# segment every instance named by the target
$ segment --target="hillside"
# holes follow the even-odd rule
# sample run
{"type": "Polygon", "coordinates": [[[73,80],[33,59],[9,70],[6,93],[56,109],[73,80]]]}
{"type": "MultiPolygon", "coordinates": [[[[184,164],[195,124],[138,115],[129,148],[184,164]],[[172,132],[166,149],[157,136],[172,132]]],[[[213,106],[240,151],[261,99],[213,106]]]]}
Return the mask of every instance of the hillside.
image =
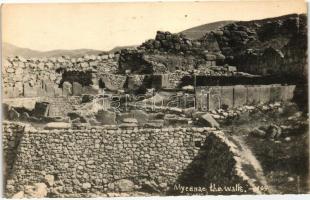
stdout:
{"type": "Polygon", "coordinates": [[[13,56],[21,56],[25,58],[38,57],[36,58],[47,57],[54,57],[65,56],[76,57],[80,57],[87,54],[92,55],[101,54],[99,53],[104,53],[104,51],[90,49],[86,49],[66,50],[60,49],[48,51],[40,51],[34,50],[27,48],[23,48],[7,43],[4,42],[2,46],[2,50],[3,54],[4,57],[13,56]]]}
{"type": "Polygon", "coordinates": [[[226,25],[235,22],[233,21],[219,21],[211,23],[210,23],[198,26],[188,29],[184,30],[185,31],[179,32],[184,34],[188,37],[186,38],[192,39],[192,40],[201,38],[204,35],[208,32],[215,30],[226,25]]]}
{"type": "Polygon", "coordinates": [[[110,53],[114,53],[119,51],[123,49],[129,49],[137,47],[139,45],[130,45],[128,46],[117,46],[110,50],[109,51],[110,53]]]}

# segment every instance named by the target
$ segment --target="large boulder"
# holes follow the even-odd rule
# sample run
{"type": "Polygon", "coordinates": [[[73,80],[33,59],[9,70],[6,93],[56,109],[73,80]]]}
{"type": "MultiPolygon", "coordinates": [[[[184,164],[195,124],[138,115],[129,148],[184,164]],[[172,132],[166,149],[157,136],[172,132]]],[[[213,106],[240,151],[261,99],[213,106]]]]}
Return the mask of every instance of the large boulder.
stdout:
{"type": "Polygon", "coordinates": [[[200,120],[201,124],[202,124],[209,127],[215,128],[219,128],[220,126],[218,122],[208,113],[205,114],[200,117],[200,120]]]}

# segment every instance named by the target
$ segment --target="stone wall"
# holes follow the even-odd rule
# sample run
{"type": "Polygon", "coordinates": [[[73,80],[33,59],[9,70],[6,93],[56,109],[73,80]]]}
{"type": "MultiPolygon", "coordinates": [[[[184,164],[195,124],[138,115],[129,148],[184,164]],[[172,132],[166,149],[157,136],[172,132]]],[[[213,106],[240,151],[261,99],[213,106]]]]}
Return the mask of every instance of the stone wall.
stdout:
{"type": "Polygon", "coordinates": [[[118,69],[118,57],[113,54],[108,55],[96,56],[86,56],[78,58],[71,58],[66,56],[55,58],[37,58],[25,59],[21,57],[9,57],[3,60],[2,71],[2,79],[4,95],[6,98],[25,97],[48,96],[59,96],[63,95],[62,88],[62,84],[66,81],[73,85],[73,81],[66,80],[66,77],[74,77],[73,74],[87,73],[91,74],[90,80],[84,80],[80,77],[75,81],[83,86],[87,86],[92,83],[92,79],[98,80],[98,77],[105,74],[115,73],[118,69]],[[88,85],[83,84],[88,82],[88,85]]]}
{"type": "Polygon", "coordinates": [[[251,21],[238,22],[226,25],[213,32],[207,34],[207,35],[214,34],[222,52],[226,58],[226,62],[232,65],[238,66],[238,70],[246,72],[264,75],[285,76],[294,80],[302,78],[303,82],[307,82],[307,27],[307,16],[304,14],[293,14],[274,18],[251,21]]]}
{"type": "MultiPolygon", "coordinates": [[[[62,194],[67,194],[91,192],[111,192],[118,191],[117,184],[120,180],[131,180],[136,186],[142,185],[141,180],[153,182],[164,191],[172,188],[174,183],[178,183],[178,178],[185,173],[193,159],[198,156],[200,149],[204,144],[206,139],[211,135],[224,137],[223,133],[211,128],[173,128],[151,129],[109,129],[101,127],[92,127],[94,128],[83,130],[52,130],[48,131],[30,130],[18,134],[22,134],[22,139],[19,144],[17,153],[17,157],[13,166],[13,174],[10,181],[10,191],[13,193],[24,189],[23,187],[33,183],[42,182],[46,175],[53,175],[56,181],[61,183],[58,192],[62,194]]],[[[219,163],[208,176],[211,180],[218,176],[225,176],[222,172],[229,171],[235,177],[240,178],[247,188],[252,184],[247,179],[245,175],[240,175],[240,166],[235,165],[236,161],[229,164],[224,161],[225,159],[235,159],[236,151],[227,139],[214,140],[214,145],[211,137],[207,145],[219,146],[218,142],[222,143],[222,150],[225,148],[227,158],[222,156],[216,156],[208,159],[217,159],[219,163]],[[220,157],[224,163],[219,162],[220,157]]],[[[3,122],[3,134],[6,135],[12,133],[12,123],[8,122],[3,122]]],[[[231,179],[227,178],[227,184],[233,183],[236,179],[231,179]]],[[[5,141],[11,137],[4,136],[5,141]]],[[[7,147],[4,151],[10,151],[7,147]]]]}
{"type": "Polygon", "coordinates": [[[75,109],[73,108],[81,103],[81,98],[79,97],[57,97],[55,98],[40,98],[40,101],[45,101],[49,102],[49,106],[47,116],[52,117],[63,116],[67,116],[67,113],[75,109]]]}
{"type": "Polygon", "coordinates": [[[4,161],[3,170],[4,180],[10,178],[12,174],[12,170],[15,163],[16,155],[17,157],[18,147],[20,142],[23,135],[24,131],[25,128],[23,124],[13,123],[8,123],[3,125],[2,132],[5,134],[2,134],[3,155],[4,161]]]}
{"type": "Polygon", "coordinates": [[[294,85],[236,85],[234,86],[205,86],[197,87],[196,92],[196,96],[197,108],[203,110],[212,110],[221,108],[224,104],[228,107],[236,107],[244,105],[251,105],[259,103],[264,103],[280,101],[289,101],[293,99],[296,86],[294,85]]]}

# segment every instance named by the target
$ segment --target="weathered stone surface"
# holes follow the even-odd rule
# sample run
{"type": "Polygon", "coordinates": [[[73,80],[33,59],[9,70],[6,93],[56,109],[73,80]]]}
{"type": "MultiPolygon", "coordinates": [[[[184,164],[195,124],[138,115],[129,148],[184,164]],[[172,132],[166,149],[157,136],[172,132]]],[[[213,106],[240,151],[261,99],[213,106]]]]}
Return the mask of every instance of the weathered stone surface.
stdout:
{"type": "Polygon", "coordinates": [[[203,124],[209,127],[213,127],[212,128],[214,127],[219,128],[220,126],[216,120],[209,114],[208,113],[203,115],[202,115],[200,119],[203,124]]]}
{"type": "Polygon", "coordinates": [[[260,102],[262,103],[266,103],[270,101],[270,86],[268,85],[262,85],[260,88],[260,94],[259,92],[260,96],[260,102]]]}
{"type": "MultiPolygon", "coordinates": [[[[173,184],[199,153],[199,144],[203,145],[207,141],[206,145],[212,149],[212,154],[221,156],[225,155],[224,159],[233,159],[236,153],[235,146],[225,138],[225,134],[210,128],[148,128],[130,128],[122,129],[118,127],[93,127],[89,129],[77,130],[73,129],[53,130],[29,130],[25,131],[23,126],[5,122],[4,127],[5,147],[13,136],[9,130],[14,127],[14,132],[18,130],[17,135],[22,135],[20,142],[19,155],[14,163],[14,182],[10,183],[14,189],[13,194],[19,191],[20,186],[24,186],[32,182],[38,182],[44,180],[47,174],[57,174],[60,180],[55,180],[53,186],[49,191],[54,195],[89,193],[101,193],[103,189],[107,192],[114,192],[131,191],[132,187],[139,189],[140,186],[154,190],[165,190],[169,188],[161,188],[173,184]],[[146,180],[141,183],[141,177],[146,180]],[[133,186],[132,182],[138,185],[133,186]]],[[[213,168],[218,159],[208,160],[208,169],[212,170],[212,174],[208,174],[208,179],[217,180],[218,175],[223,176],[224,171],[233,172],[240,169],[235,165],[218,164],[213,168]]],[[[225,183],[233,183],[238,180],[226,179],[225,183]]],[[[239,173],[232,177],[239,177],[239,173]]],[[[8,152],[7,147],[3,152],[8,152]]]]}
{"type": "Polygon", "coordinates": [[[223,86],[221,90],[221,104],[222,106],[225,105],[229,107],[233,107],[233,87],[229,86],[223,86]]]}
{"type": "Polygon", "coordinates": [[[112,125],[116,124],[116,113],[114,112],[102,110],[98,111],[98,112],[96,116],[97,121],[100,122],[105,125],[112,125]]]}
{"type": "Polygon", "coordinates": [[[76,82],[73,82],[72,87],[72,95],[79,96],[83,93],[83,88],[81,84],[76,82]]]}
{"type": "Polygon", "coordinates": [[[247,86],[247,105],[248,103],[250,105],[255,104],[260,102],[260,88],[259,88],[256,86],[247,86]]]}
{"type": "Polygon", "coordinates": [[[275,85],[271,87],[270,88],[270,101],[273,102],[280,101],[281,99],[281,86],[279,85],[275,85]]]}
{"type": "Polygon", "coordinates": [[[238,107],[241,106],[246,105],[247,101],[247,88],[244,86],[235,86],[234,89],[234,107],[238,107]]]}
{"type": "Polygon", "coordinates": [[[23,91],[24,97],[34,97],[38,96],[37,92],[37,88],[35,86],[33,87],[28,84],[24,84],[24,93],[23,91]]]}
{"type": "Polygon", "coordinates": [[[208,110],[212,110],[219,109],[221,108],[221,104],[223,104],[222,100],[221,102],[221,96],[222,98],[221,91],[222,93],[221,87],[212,87],[207,90],[209,91],[208,98],[204,100],[207,101],[203,104],[208,104],[208,110]],[[209,100],[209,104],[208,102],[209,100]]]}
{"type": "Polygon", "coordinates": [[[71,127],[71,124],[70,123],[60,122],[50,122],[52,123],[47,123],[44,128],[45,129],[49,130],[54,129],[67,129],[71,127]]]}

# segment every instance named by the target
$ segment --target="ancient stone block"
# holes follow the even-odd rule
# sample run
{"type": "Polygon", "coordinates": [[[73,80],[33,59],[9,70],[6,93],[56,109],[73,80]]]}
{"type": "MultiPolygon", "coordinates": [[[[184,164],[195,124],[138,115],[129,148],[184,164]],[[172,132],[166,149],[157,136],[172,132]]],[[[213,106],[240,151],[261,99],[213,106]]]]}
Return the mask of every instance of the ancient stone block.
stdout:
{"type": "Polygon", "coordinates": [[[37,95],[40,96],[45,96],[46,93],[44,88],[42,84],[42,81],[37,81],[35,84],[37,92],[37,95]]]}
{"type": "Polygon", "coordinates": [[[209,93],[208,98],[208,102],[209,100],[208,105],[209,103],[208,107],[208,110],[213,110],[222,108],[221,107],[221,87],[217,86],[213,86],[209,88],[208,89],[209,93]]]}
{"type": "Polygon", "coordinates": [[[83,92],[83,88],[81,84],[76,82],[73,82],[72,86],[73,90],[73,92],[72,92],[74,96],[80,96],[83,92]]]}
{"type": "Polygon", "coordinates": [[[259,86],[247,86],[247,104],[251,105],[254,104],[259,103],[260,99],[260,90],[259,86]]]}
{"type": "Polygon", "coordinates": [[[216,120],[209,114],[208,113],[203,115],[202,115],[200,119],[201,123],[202,123],[207,126],[210,127],[216,127],[218,128],[220,126],[216,120]]]}
{"type": "Polygon", "coordinates": [[[237,107],[245,105],[247,102],[247,88],[244,86],[234,86],[234,107],[237,107]]]}
{"type": "Polygon", "coordinates": [[[260,96],[260,102],[262,103],[266,103],[270,101],[270,85],[261,85],[260,88],[259,92],[260,96]]]}
{"type": "Polygon", "coordinates": [[[3,90],[3,94],[4,98],[12,98],[16,97],[16,96],[14,92],[14,87],[4,87],[3,90]]]}
{"type": "Polygon", "coordinates": [[[45,129],[49,130],[54,129],[67,129],[71,127],[71,124],[70,123],[60,122],[50,122],[52,123],[47,123],[44,128],[45,129]]]}
{"type": "Polygon", "coordinates": [[[292,100],[294,96],[294,92],[296,87],[295,85],[289,85],[285,86],[281,86],[281,99],[284,101],[288,101],[292,100]]]}
{"type": "Polygon", "coordinates": [[[225,105],[229,107],[229,108],[234,106],[233,102],[234,104],[233,98],[233,94],[234,90],[232,86],[223,86],[221,89],[221,106],[225,105]]]}
{"type": "Polygon", "coordinates": [[[208,109],[208,100],[209,96],[208,93],[208,89],[204,87],[201,87],[196,89],[196,105],[197,109],[205,111],[209,110],[208,109]]]}
{"type": "Polygon", "coordinates": [[[45,96],[52,97],[56,96],[55,95],[54,84],[50,81],[44,81],[44,84],[45,96]]]}
{"type": "Polygon", "coordinates": [[[279,85],[274,85],[270,87],[270,100],[271,102],[280,101],[281,99],[281,86],[279,85]]]}

